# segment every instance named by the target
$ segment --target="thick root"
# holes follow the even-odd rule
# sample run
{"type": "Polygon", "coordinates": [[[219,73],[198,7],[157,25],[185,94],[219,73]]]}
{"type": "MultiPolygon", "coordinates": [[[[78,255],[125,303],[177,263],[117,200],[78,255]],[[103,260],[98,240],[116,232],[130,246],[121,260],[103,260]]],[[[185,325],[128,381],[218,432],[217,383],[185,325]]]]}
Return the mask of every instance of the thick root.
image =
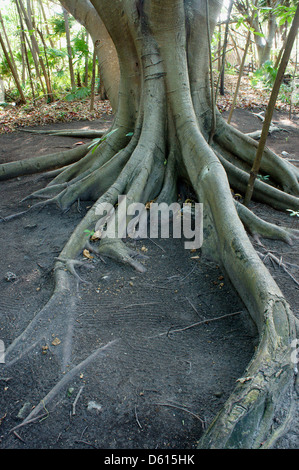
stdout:
{"type": "Polygon", "coordinates": [[[43,172],[63,167],[80,160],[85,156],[88,151],[88,144],[84,144],[73,149],[43,156],[30,158],[29,159],[6,163],[0,165],[0,181],[10,179],[15,177],[43,172]]]}
{"type": "Polygon", "coordinates": [[[60,361],[62,370],[65,370],[66,365],[70,362],[72,335],[72,326],[76,309],[75,298],[72,294],[71,276],[65,269],[65,264],[57,260],[55,272],[55,288],[52,296],[45,306],[33,318],[27,327],[12,343],[6,350],[6,362],[5,367],[9,368],[26,355],[34,348],[39,345],[41,349],[43,345],[51,348],[51,344],[53,340],[52,334],[55,329],[60,332],[61,343],[55,347],[55,353],[60,361]],[[70,300],[70,307],[65,311],[61,311],[61,304],[66,295],[70,300]],[[68,319],[60,320],[67,314],[68,319]],[[64,325],[64,331],[62,331],[61,325],[64,325]]]}
{"type": "MultiPolygon", "coordinates": [[[[258,144],[257,142],[226,123],[221,116],[218,119],[217,131],[214,137],[215,141],[221,146],[241,159],[252,167],[253,162],[255,157],[258,144]]],[[[282,187],[284,191],[295,196],[299,195],[299,189],[298,178],[296,172],[296,168],[285,161],[267,148],[266,147],[261,164],[261,171],[268,175],[282,187]]]]}
{"type": "MultiPolygon", "coordinates": [[[[77,376],[91,363],[94,361],[98,361],[106,356],[106,351],[110,352],[109,351],[119,340],[116,339],[97,349],[84,360],[65,373],[61,379],[51,390],[38,404],[21,423],[12,428],[9,432],[13,432],[18,429],[38,420],[45,416],[44,411],[59,393],[77,376]]],[[[49,414],[46,412],[46,416],[49,414]]]]}
{"type": "Polygon", "coordinates": [[[229,400],[211,425],[199,443],[199,448],[267,448],[271,447],[285,430],[290,421],[294,403],[294,394],[295,368],[291,360],[292,351],[290,343],[286,340],[287,336],[296,337],[296,330],[293,316],[283,298],[273,298],[265,315],[267,322],[264,328],[259,347],[253,359],[247,368],[243,376],[237,380],[237,385],[229,400]]]}
{"type": "Polygon", "coordinates": [[[32,130],[24,129],[20,128],[19,131],[31,133],[35,134],[63,136],[68,137],[89,138],[93,139],[96,138],[100,138],[104,136],[106,132],[108,132],[108,128],[100,131],[96,130],[66,130],[62,131],[57,129],[58,130],[32,130]]]}
{"type": "Polygon", "coordinates": [[[118,262],[129,265],[139,272],[142,273],[146,271],[146,267],[137,259],[147,259],[146,256],[128,248],[124,243],[124,242],[118,239],[107,239],[102,240],[99,247],[96,251],[99,255],[105,256],[113,259],[118,262]]]}
{"type": "MultiPolygon", "coordinates": [[[[259,180],[256,180],[254,186],[253,199],[265,203],[278,210],[282,210],[291,209],[298,210],[299,206],[299,198],[284,192],[259,180]]],[[[249,179],[249,174],[243,170],[235,166],[227,160],[218,152],[216,153],[226,171],[230,183],[232,187],[239,192],[245,194],[249,179]]]]}
{"type": "Polygon", "coordinates": [[[267,222],[263,220],[257,216],[245,206],[241,204],[237,201],[235,201],[236,206],[238,214],[241,220],[245,226],[257,242],[260,243],[260,237],[271,239],[280,240],[292,245],[293,241],[294,240],[299,238],[299,230],[290,229],[285,227],[280,227],[274,224],[267,222]]]}
{"type": "MultiPolygon", "coordinates": [[[[281,408],[281,403],[285,401],[288,412],[294,399],[295,368],[291,360],[290,344],[296,337],[296,321],[278,287],[252,246],[237,213],[224,168],[210,146],[208,145],[199,128],[190,95],[190,90],[179,85],[182,81],[188,84],[188,75],[178,78],[172,72],[173,66],[187,71],[187,67],[180,68],[182,60],[188,61],[182,54],[184,34],[179,38],[166,28],[162,32],[158,27],[155,32],[161,48],[161,54],[165,61],[167,89],[176,93],[169,93],[169,98],[184,165],[198,200],[203,203],[204,213],[204,241],[202,250],[215,258],[224,268],[247,308],[259,332],[259,347],[247,370],[222,410],[199,443],[199,448],[245,448],[260,447],[265,442],[270,444],[272,436],[272,426],[281,408]],[[168,58],[171,54],[171,68],[168,58]],[[176,46],[169,48],[169,43],[176,46]]],[[[237,154],[236,149],[231,147],[238,145],[241,138],[230,141],[230,135],[221,134],[221,128],[216,130],[215,135],[217,142],[237,154]]],[[[287,166],[283,177],[285,187],[298,195],[298,182],[287,166]]],[[[281,416],[281,422],[286,422],[286,416],[281,416]]],[[[279,166],[279,171],[285,167],[282,162],[279,166]]],[[[178,12],[173,10],[172,14],[177,18],[178,12]]],[[[297,208],[299,200],[293,196],[297,208]]]]}

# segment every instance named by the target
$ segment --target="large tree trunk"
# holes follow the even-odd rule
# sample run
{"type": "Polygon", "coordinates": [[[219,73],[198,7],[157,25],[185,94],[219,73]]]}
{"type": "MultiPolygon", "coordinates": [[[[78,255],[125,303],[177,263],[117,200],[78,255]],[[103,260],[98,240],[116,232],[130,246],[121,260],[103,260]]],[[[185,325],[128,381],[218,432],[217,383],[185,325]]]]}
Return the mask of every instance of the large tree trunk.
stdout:
{"type": "MultiPolygon", "coordinates": [[[[230,185],[241,191],[246,190],[250,168],[256,153],[257,143],[234,129],[217,113],[216,128],[214,132],[209,66],[208,27],[213,32],[222,2],[201,0],[114,0],[91,0],[93,5],[117,51],[120,73],[118,106],[110,134],[93,153],[89,152],[82,158],[78,155],[64,155],[59,159],[62,169],[46,188],[37,192],[32,196],[50,199],[38,203],[29,210],[54,202],[65,211],[78,199],[92,199],[96,202],[73,233],[60,255],[55,266],[56,287],[52,298],[22,334],[12,344],[7,352],[11,365],[43,334],[38,326],[43,317],[48,319],[53,307],[69,289],[71,273],[75,275],[76,258],[86,245],[86,230],[94,229],[98,221],[98,208],[101,203],[116,204],[120,195],[127,194],[127,203],[138,202],[144,203],[153,199],[170,203],[176,199],[178,177],[191,185],[198,200],[204,206],[204,241],[202,250],[221,263],[244,302],[258,328],[260,343],[243,377],[220,413],[199,443],[199,447],[234,448],[254,448],[270,446],[280,434],[288,420],[295,393],[295,366],[291,359],[292,341],[296,339],[297,322],[281,292],[256,253],[245,231],[243,222],[255,237],[263,236],[291,242],[294,232],[261,221],[246,208],[233,200],[230,185]],[[277,428],[276,419],[278,413],[281,425],[277,428]],[[287,413],[281,413],[282,401],[287,413]],[[212,130],[214,139],[208,145],[212,130]]],[[[263,158],[263,169],[282,190],[258,180],[253,197],[278,209],[293,208],[297,210],[299,206],[298,170],[266,149],[263,158]]],[[[106,237],[91,246],[101,255],[110,256],[143,272],[145,266],[140,263],[122,240],[106,237]]],[[[16,176],[17,164],[0,166],[0,179],[16,176]]],[[[23,165],[21,171],[32,171],[32,161],[30,169],[23,165]]],[[[62,352],[62,366],[68,363],[62,352]]],[[[111,225],[113,221],[107,221],[107,234],[111,225]]]]}
{"type": "Polygon", "coordinates": [[[97,52],[100,70],[101,79],[103,81],[106,92],[108,94],[111,105],[115,112],[117,108],[119,84],[119,67],[115,47],[100,17],[89,1],[90,0],[61,0],[61,4],[75,17],[75,19],[87,29],[92,39],[94,44],[97,44],[97,52]]]}

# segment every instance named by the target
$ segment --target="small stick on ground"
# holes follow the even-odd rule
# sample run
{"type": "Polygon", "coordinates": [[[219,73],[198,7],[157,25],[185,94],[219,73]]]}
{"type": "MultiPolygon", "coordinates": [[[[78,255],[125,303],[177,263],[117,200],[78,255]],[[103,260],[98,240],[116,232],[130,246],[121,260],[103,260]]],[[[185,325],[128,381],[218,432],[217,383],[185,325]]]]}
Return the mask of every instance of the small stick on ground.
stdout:
{"type": "Polygon", "coordinates": [[[189,414],[190,414],[197,419],[202,423],[202,427],[203,429],[205,428],[205,424],[204,420],[201,419],[198,415],[183,407],[172,404],[164,403],[151,403],[151,405],[162,406],[170,407],[181,410],[189,414]]]}
{"type": "Polygon", "coordinates": [[[140,428],[141,430],[142,428],[142,426],[139,421],[137,413],[137,405],[135,405],[135,415],[136,421],[138,425],[140,428]]]}
{"type": "Polygon", "coordinates": [[[186,297],[187,300],[190,305],[199,317],[203,317],[202,316],[198,311],[194,305],[188,297],[186,297]]]}
{"type": "Polygon", "coordinates": [[[162,250],[165,254],[166,253],[165,249],[158,244],[158,243],[153,240],[154,239],[149,238],[149,240],[162,250]]]}
{"type": "Polygon", "coordinates": [[[76,405],[81,394],[84,388],[84,386],[81,386],[77,395],[73,403],[72,408],[72,415],[74,416],[76,413],[76,405]]]}
{"type": "Polygon", "coordinates": [[[21,442],[26,443],[24,439],[22,438],[21,437],[15,430],[13,433],[21,442]]]}
{"type": "MultiPolygon", "coordinates": [[[[237,315],[243,313],[243,311],[237,311],[239,312],[235,312],[221,316],[214,318],[204,320],[190,325],[183,328],[173,330],[171,333],[175,333],[185,331],[192,328],[200,325],[209,323],[215,321],[216,321],[229,317],[237,315]]],[[[168,331],[168,332],[161,333],[157,336],[160,336],[169,335],[171,327],[168,331]]]]}
{"type": "Polygon", "coordinates": [[[287,263],[283,263],[282,260],[282,256],[279,258],[278,258],[270,252],[268,251],[266,255],[263,254],[259,252],[257,252],[263,261],[264,263],[268,257],[273,262],[274,262],[285,271],[286,274],[288,274],[298,287],[299,285],[299,283],[295,278],[288,270],[286,266],[287,265],[289,265],[293,267],[297,267],[298,269],[298,266],[293,264],[287,263]]]}

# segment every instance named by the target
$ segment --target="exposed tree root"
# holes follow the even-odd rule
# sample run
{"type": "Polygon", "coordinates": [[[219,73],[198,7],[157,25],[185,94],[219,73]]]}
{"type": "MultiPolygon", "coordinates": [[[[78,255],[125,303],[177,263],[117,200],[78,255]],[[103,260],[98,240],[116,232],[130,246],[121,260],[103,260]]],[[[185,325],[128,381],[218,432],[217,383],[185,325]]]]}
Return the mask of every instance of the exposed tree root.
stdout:
{"type": "MultiPolygon", "coordinates": [[[[190,97],[190,91],[179,83],[188,83],[188,66],[180,68],[182,61],[187,61],[184,42],[185,38],[184,33],[180,37],[167,28],[163,29],[158,25],[154,32],[161,49],[161,54],[165,61],[166,80],[170,104],[185,167],[194,190],[204,206],[205,222],[205,239],[202,249],[218,258],[241,296],[258,328],[260,339],[259,347],[244,376],[222,410],[199,443],[199,447],[230,448],[260,447],[268,440],[277,413],[281,411],[281,402],[288,404],[288,409],[294,399],[295,368],[291,360],[291,341],[296,338],[296,320],[274,281],[254,250],[244,230],[236,211],[224,169],[201,133],[190,97]],[[171,72],[173,66],[181,71],[181,78],[171,72]]],[[[255,142],[232,131],[225,125],[226,133],[221,134],[221,128],[216,130],[217,141],[236,154],[239,142],[255,142]],[[235,139],[229,137],[234,134],[235,139]]],[[[287,169],[284,173],[284,189],[298,195],[298,184],[296,178],[287,169]]],[[[177,24],[178,18],[182,18],[180,28],[184,27],[181,4],[176,1],[176,8],[169,9],[167,21],[177,24]]],[[[156,8],[162,13],[163,7],[156,4],[156,8]]],[[[280,164],[278,169],[283,170],[284,165],[280,164]]],[[[278,173],[272,172],[279,178],[278,173]]],[[[281,420],[286,420],[284,415],[281,420]]]]}
{"type": "Polygon", "coordinates": [[[43,172],[66,166],[79,160],[86,155],[89,144],[85,144],[70,150],[38,157],[34,157],[29,159],[6,163],[0,165],[0,181],[6,180],[15,177],[43,172]]]}
{"type": "Polygon", "coordinates": [[[285,227],[280,227],[274,224],[272,224],[261,219],[246,207],[237,201],[235,201],[237,208],[238,215],[245,226],[249,231],[256,241],[260,242],[260,237],[284,241],[285,242],[291,245],[294,239],[298,239],[299,235],[299,230],[290,229],[285,227]]]}
{"type": "MultiPolygon", "coordinates": [[[[254,140],[239,131],[226,123],[222,117],[220,116],[217,121],[217,133],[215,133],[215,141],[251,166],[254,160],[258,143],[254,140]]],[[[271,176],[271,178],[281,186],[285,192],[296,196],[299,194],[298,175],[296,167],[285,161],[270,150],[266,148],[263,157],[261,165],[261,171],[271,176]]]]}
{"type": "MultiPolygon", "coordinates": [[[[197,80],[195,72],[205,65],[205,56],[193,66],[192,53],[201,41],[198,36],[206,32],[191,27],[200,9],[189,16],[190,40],[186,53],[186,28],[184,2],[171,0],[158,1],[152,0],[149,12],[156,21],[152,20],[150,32],[147,28],[145,17],[139,22],[140,11],[130,2],[123,2],[124,11],[133,15],[135,28],[126,26],[127,42],[121,41],[119,54],[121,75],[119,111],[112,127],[116,131],[93,152],[87,151],[72,163],[64,159],[60,163],[61,167],[68,166],[56,176],[46,188],[33,194],[36,198],[47,198],[30,209],[55,203],[63,210],[68,210],[75,201],[86,199],[96,201],[73,232],[55,263],[55,289],[52,297],[8,349],[6,367],[10,367],[41,341],[50,343],[54,326],[60,327],[62,342],[55,350],[64,371],[70,363],[73,367],[68,377],[89,361],[97,359],[100,348],[78,365],[72,365],[72,331],[75,314],[72,280],[84,282],[76,269],[83,264],[77,257],[88,244],[97,255],[111,257],[119,262],[128,264],[142,273],[146,267],[125,243],[128,219],[126,210],[122,212],[122,204],[146,203],[151,200],[172,202],[177,195],[177,176],[188,182],[204,208],[204,242],[201,249],[220,263],[238,292],[258,329],[259,345],[249,365],[222,409],[198,444],[199,448],[258,448],[271,446],[288,424],[296,392],[296,369],[291,359],[292,343],[298,336],[298,323],[278,287],[251,244],[243,224],[260,243],[260,237],[274,238],[290,243],[299,233],[263,221],[232,198],[230,185],[239,191],[245,191],[257,144],[254,140],[229,126],[218,116],[213,143],[208,144],[212,119],[209,96],[200,95],[200,90],[206,87],[206,77],[197,80]],[[86,230],[94,230],[102,223],[105,234],[96,244],[86,240],[86,230]],[[142,70],[142,86],[134,94],[129,84],[135,69],[134,80],[141,80],[137,71],[140,63],[142,70]],[[99,209],[107,203],[116,208],[106,219],[99,209]],[[65,295],[72,303],[65,313],[59,307],[65,295]],[[127,195],[126,202],[119,202],[119,196],[127,195]],[[133,105],[139,100],[138,113],[133,105]],[[133,139],[127,138],[131,130],[133,139]]],[[[289,163],[266,149],[262,169],[282,189],[256,180],[254,196],[259,200],[281,210],[288,208],[297,210],[299,206],[298,174],[289,163]]],[[[102,16],[109,23],[109,2],[105,0],[100,3],[102,16]]],[[[119,24],[111,26],[110,34],[117,39],[123,19],[119,17],[119,24]]],[[[62,379],[45,398],[49,400],[61,390],[62,379]]],[[[9,172],[2,164],[0,175],[17,175],[17,165],[9,172]]],[[[25,420],[25,425],[41,411],[40,405],[25,420]]],[[[45,169],[57,168],[42,161],[45,169]]]]}
{"type": "Polygon", "coordinates": [[[292,267],[296,267],[298,270],[298,266],[290,263],[283,263],[282,258],[282,256],[280,259],[272,253],[269,251],[268,250],[266,254],[258,253],[264,263],[268,257],[271,261],[273,261],[280,267],[284,270],[287,275],[291,277],[291,278],[297,286],[299,286],[299,282],[295,278],[290,272],[289,273],[288,266],[292,267]]]}
{"type": "MultiPolygon", "coordinates": [[[[267,184],[260,180],[256,180],[255,183],[253,195],[253,199],[265,203],[278,210],[282,210],[291,209],[298,210],[299,206],[299,198],[284,192],[271,185],[267,184]]],[[[244,194],[246,190],[249,179],[249,174],[243,170],[235,166],[227,160],[220,154],[217,151],[217,156],[223,165],[227,173],[232,188],[244,194]]]]}
{"type": "MultiPolygon", "coordinates": [[[[259,329],[260,345],[253,359],[226,404],[199,443],[199,447],[257,447],[270,445],[281,433],[275,422],[276,416],[285,424],[289,419],[288,411],[282,414],[281,401],[291,409],[294,390],[294,366],[290,360],[291,352],[290,343],[296,336],[296,322],[279,290],[254,251],[239,223],[239,217],[255,238],[264,237],[276,238],[291,243],[298,233],[263,221],[242,205],[233,201],[224,170],[230,165],[238,175],[248,175],[218,154],[220,161],[208,146],[196,127],[188,127],[188,140],[177,120],[176,125],[185,168],[198,199],[205,204],[205,240],[203,249],[214,254],[223,265],[243,299],[259,329]],[[197,159],[192,158],[196,149],[197,159]],[[216,188],[212,193],[210,187],[216,188]],[[271,431],[274,425],[275,434],[271,431]]],[[[73,233],[55,263],[55,274],[56,286],[52,297],[42,310],[35,316],[26,329],[7,349],[7,367],[11,367],[33,348],[42,343],[50,345],[55,324],[59,328],[62,344],[55,347],[55,353],[60,360],[62,371],[71,363],[72,339],[72,328],[75,312],[75,300],[68,310],[68,318],[61,319],[67,312],[59,313],[62,300],[66,295],[72,300],[72,278],[76,279],[77,284],[84,281],[77,271],[83,263],[76,258],[86,246],[86,229],[94,229],[99,220],[97,205],[106,201],[115,206],[120,195],[127,194],[128,204],[135,202],[145,202],[156,196],[160,202],[168,195],[168,202],[176,196],[176,164],[174,148],[168,153],[168,165],[164,165],[165,155],[160,137],[151,126],[151,140],[145,128],[136,142],[132,141],[104,164],[93,170],[89,168],[87,175],[81,179],[79,175],[68,182],[50,185],[32,196],[51,198],[32,207],[36,207],[55,202],[65,211],[79,198],[92,198],[97,200],[73,233]],[[61,324],[65,324],[65,330],[61,331],[61,324]],[[58,312],[54,318],[53,312],[58,312]]],[[[115,228],[107,219],[107,236],[97,243],[88,243],[99,256],[111,257],[119,262],[128,264],[140,272],[146,271],[142,259],[146,258],[133,251],[119,238],[109,238],[109,230],[115,228]]],[[[268,202],[273,202],[273,195],[286,196],[283,207],[297,207],[298,199],[261,182],[257,182],[257,191],[268,193],[268,202]]],[[[49,402],[60,391],[60,381],[45,398],[49,402]]],[[[40,413],[41,405],[22,422],[23,426],[40,413]]],[[[67,377],[71,377],[80,364],[74,366],[67,377]]],[[[86,361],[97,359],[96,351],[86,361]]],[[[230,180],[233,173],[228,172],[230,180]]],[[[238,190],[245,187],[236,186],[238,190]]]]}
{"type": "MultiPolygon", "coordinates": [[[[275,132],[289,132],[284,129],[276,126],[271,122],[271,123],[268,134],[269,135],[273,134],[275,132]]],[[[252,138],[256,140],[259,140],[261,136],[261,130],[260,130],[249,133],[246,133],[245,135],[252,138]]],[[[262,113],[252,113],[263,122],[264,122],[264,115],[263,117],[264,112],[260,112],[262,113]]]]}
{"type": "Polygon", "coordinates": [[[100,131],[98,130],[63,130],[63,131],[56,129],[58,130],[32,130],[24,129],[20,128],[19,131],[25,132],[42,135],[46,134],[47,135],[52,135],[69,137],[90,138],[95,139],[93,138],[98,138],[103,137],[108,130],[108,128],[100,131]]]}
{"type": "MultiPolygon", "coordinates": [[[[244,134],[248,137],[250,137],[255,140],[259,140],[261,136],[261,132],[260,130],[256,130],[258,131],[254,131],[249,133],[244,134]]],[[[271,125],[269,131],[269,135],[273,134],[275,132],[288,132],[284,129],[280,128],[273,125],[271,125]]]]}

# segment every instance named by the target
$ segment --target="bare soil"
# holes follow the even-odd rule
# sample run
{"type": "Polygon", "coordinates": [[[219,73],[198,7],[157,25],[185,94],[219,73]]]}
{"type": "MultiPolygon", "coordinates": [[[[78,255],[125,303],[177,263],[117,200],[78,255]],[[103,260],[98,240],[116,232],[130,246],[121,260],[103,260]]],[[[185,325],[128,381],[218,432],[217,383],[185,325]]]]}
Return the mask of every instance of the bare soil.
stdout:
{"type": "MultiPolygon", "coordinates": [[[[252,357],[257,341],[256,331],[242,302],[223,271],[214,262],[184,248],[184,240],[148,239],[127,242],[149,257],[145,262],[148,271],[144,275],[109,260],[79,258],[94,269],[80,268],[79,275],[91,284],[74,285],[73,298],[66,298],[51,317],[42,320],[52,332],[53,343],[40,343],[8,371],[0,364],[0,449],[194,449],[204,427],[208,426],[227,398],[252,357]],[[59,361],[55,352],[56,337],[60,342],[71,341],[72,355],[70,359],[69,370],[88,358],[99,346],[109,345],[103,353],[76,370],[43,408],[42,418],[11,433],[11,429],[21,423],[25,416],[44,399],[61,378],[59,361]],[[197,322],[201,323],[183,331],[175,332],[197,322]],[[224,317],[211,322],[202,321],[224,317]]],[[[64,214],[52,206],[0,225],[0,337],[6,347],[22,332],[51,296],[53,287],[53,264],[68,238],[91,204],[87,200],[64,214]],[[9,280],[8,272],[15,274],[14,280],[9,280]]],[[[19,131],[0,135],[0,163],[54,152],[62,148],[71,148],[81,140],[76,138],[29,134],[19,131]]],[[[0,215],[4,216],[24,209],[29,203],[19,202],[33,191],[43,187],[48,180],[44,174],[15,178],[1,184],[0,215]]],[[[274,119],[285,130],[269,137],[268,146],[279,154],[287,152],[286,158],[299,160],[299,124],[296,117],[291,122],[285,113],[276,112],[274,119]]],[[[298,281],[298,268],[289,266],[288,273],[268,259],[265,263],[298,316],[298,286],[290,274],[298,281]]],[[[299,228],[299,219],[252,201],[253,211],[270,222],[299,228]]],[[[286,262],[299,265],[299,242],[289,246],[281,242],[263,240],[264,246],[286,262]]],[[[248,110],[237,109],[232,123],[245,133],[261,128],[261,122],[248,110]]],[[[34,129],[97,129],[108,124],[112,117],[107,115],[100,120],[48,125],[34,129]]],[[[277,442],[276,448],[299,448],[298,412],[286,436],[277,442]]],[[[263,248],[255,245],[258,251],[265,252],[263,248]]]]}

